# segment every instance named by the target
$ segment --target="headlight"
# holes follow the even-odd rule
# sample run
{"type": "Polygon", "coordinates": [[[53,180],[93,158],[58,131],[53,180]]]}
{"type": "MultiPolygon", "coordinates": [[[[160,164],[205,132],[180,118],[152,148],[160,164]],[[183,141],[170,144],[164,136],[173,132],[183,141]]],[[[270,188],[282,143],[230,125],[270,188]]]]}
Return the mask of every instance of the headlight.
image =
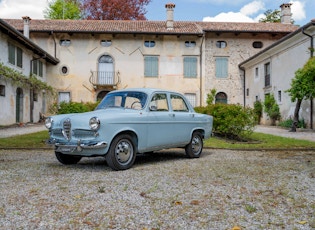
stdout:
{"type": "Polygon", "coordinates": [[[100,126],[100,120],[96,117],[92,117],[89,122],[90,128],[93,130],[98,130],[100,126]]]}
{"type": "Polygon", "coordinates": [[[48,130],[49,129],[51,128],[53,123],[53,119],[50,117],[48,117],[45,121],[45,126],[48,130]]]}

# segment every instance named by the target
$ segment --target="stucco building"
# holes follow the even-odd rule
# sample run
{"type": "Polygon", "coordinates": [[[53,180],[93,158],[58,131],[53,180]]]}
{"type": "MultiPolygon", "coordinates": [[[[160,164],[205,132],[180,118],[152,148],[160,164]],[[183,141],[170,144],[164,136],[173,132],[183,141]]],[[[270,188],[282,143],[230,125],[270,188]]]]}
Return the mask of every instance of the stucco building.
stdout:
{"type": "Polygon", "coordinates": [[[122,21],[52,20],[6,19],[5,21],[13,27],[22,32],[28,31],[29,39],[55,58],[59,60],[58,65],[48,65],[46,69],[46,81],[58,91],[58,101],[95,101],[102,98],[108,92],[115,89],[135,87],[152,87],[175,90],[184,93],[194,106],[205,105],[207,95],[211,89],[216,89],[218,101],[244,104],[244,77],[238,66],[239,64],[290,33],[296,31],[298,27],[289,23],[287,18],[283,18],[283,23],[237,23],[203,22],[182,22],[174,20],[174,4],[166,4],[166,21],[122,21]]]}
{"type": "MultiPolygon", "coordinates": [[[[42,81],[45,82],[47,78],[46,69],[50,66],[55,66],[59,61],[26,37],[6,22],[0,19],[0,61],[1,65],[8,67],[22,74],[28,79],[32,74],[42,81]]],[[[46,95],[44,91],[37,91],[28,85],[12,81],[11,79],[4,76],[4,69],[1,69],[0,74],[0,125],[8,125],[21,122],[36,122],[39,120],[40,114],[45,112],[46,103],[46,95]]]]}
{"type": "MultiPolygon", "coordinates": [[[[313,40],[315,35],[315,20],[312,20],[311,22],[303,26],[294,32],[281,39],[265,49],[241,63],[240,62],[240,67],[244,69],[246,81],[244,89],[246,90],[245,104],[252,107],[256,100],[264,101],[266,95],[273,94],[279,106],[282,118],[285,120],[293,117],[296,104],[296,102],[291,102],[291,99],[286,90],[290,88],[291,79],[295,77],[295,72],[300,68],[302,68],[309,58],[313,56],[314,48],[314,44],[313,40]]],[[[313,100],[303,100],[300,111],[299,117],[304,120],[309,128],[313,128],[314,123],[313,100]]],[[[262,121],[265,125],[270,123],[269,118],[264,114],[262,121]]]]}

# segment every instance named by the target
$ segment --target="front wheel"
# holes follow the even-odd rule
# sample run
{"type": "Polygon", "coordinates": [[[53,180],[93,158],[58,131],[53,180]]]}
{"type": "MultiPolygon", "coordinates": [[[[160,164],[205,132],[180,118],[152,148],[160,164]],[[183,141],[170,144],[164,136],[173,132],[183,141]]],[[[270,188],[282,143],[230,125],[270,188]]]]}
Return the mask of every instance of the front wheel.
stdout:
{"type": "Polygon", "coordinates": [[[59,162],[66,165],[75,164],[76,164],[80,161],[82,157],[78,156],[74,156],[61,153],[56,151],[55,154],[56,157],[59,162]]]}
{"type": "Polygon", "coordinates": [[[199,158],[202,152],[203,148],[203,143],[202,134],[199,132],[194,132],[192,135],[191,141],[190,142],[185,148],[186,156],[190,158],[199,158]]]}
{"type": "Polygon", "coordinates": [[[109,150],[105,157],[108,165],[114,170],[125,170],[131,168],[135,161],[136,155],[135,146],[133,141],[130,135],[125,134],[115,137],[114,140],[113,140],[109,150]]]}

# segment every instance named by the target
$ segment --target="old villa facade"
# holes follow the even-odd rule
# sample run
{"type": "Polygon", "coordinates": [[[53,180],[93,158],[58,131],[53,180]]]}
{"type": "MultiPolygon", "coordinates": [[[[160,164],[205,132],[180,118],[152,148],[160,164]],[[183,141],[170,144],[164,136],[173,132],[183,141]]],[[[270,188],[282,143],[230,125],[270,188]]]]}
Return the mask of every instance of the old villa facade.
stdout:
{"type": "MultiPolygon", "coordinates": [[[[24,34],[24,39],[28,39],[54,58],[56,62],[52,64],[45,59],[45,55],[41,56],[36,55],[44,64],[44,75],[41,79],[56,89],[58,93],[57,101],[95,101],[102,98],[108,92],[115,89],[135,87],[151,87],[175,90],[185,94],[194,106],[205,105],[207,95],[212,88],[217,90],[216,100],[230,104],[235,103],[246,104],[244,71],[239,68],[239,64],[245,61],[299,28],[291,23],[290,3],[281,5],[282,13],[282,23],[234,23],[212,22],[186,22],[174,21],[174,4],[166,4],[166,21],[119,21],[55,20],[32,20],[27,17],[20,19],[5,19],[4,22],[24,34]]],[[[34,115],[42,111],[47,113],[48,102],[37,101],[41,110],[33,111],[34,115]]],[[[15,123],[16,119],[12,117],[4,122],[3,116],[0,112],[1,125],[15,123]]],[[[1,43],[8,47],[6,37],[2,36],[1,43]]],[[[1,62],[8,63],[7,57],[2,57],[1,62]]],[[[13,102],[5,106],[14,108],[13,102]]],[[[30,122],[26,115],[23,122],[30,122]]],[[[43,92],[38,93],[44,98],[43,92]]],[[[20,68],[13,66],[16,70],[20,70],[20,68]]],[[[24,45],[17,42],[17,46],[24,45]]],[[[0,80],[0,84],[7,85],[0,80]]],[[[0,96],[0,100],[7,100],[0,96]]]]}

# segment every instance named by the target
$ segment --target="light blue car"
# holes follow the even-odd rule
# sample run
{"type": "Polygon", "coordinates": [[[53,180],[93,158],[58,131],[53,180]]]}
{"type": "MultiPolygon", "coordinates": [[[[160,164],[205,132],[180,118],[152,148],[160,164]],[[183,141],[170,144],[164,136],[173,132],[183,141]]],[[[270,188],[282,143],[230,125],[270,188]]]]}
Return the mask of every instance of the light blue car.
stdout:
{"type": "Polygon", "coordinates": [[[186,155],[190,158],[197,158],[201,155],[203,148],[203,139],[209,138],[212,131],[213,117],[208,115],[196,113],[185,97],[181,94],[174,92],[164,90],[147,88],[136,88],[134,89],[117,90],[108,93],[95,110],[91,112],[59,115],[48,117],[45,122],[45,125],[49,131],[50,138],[47,143],[55,146],[55,154],[60,163],[67,164],[75,164],[79,162],[82,157],[104,156],[109,166],[114,170],[122,170],[129,169],[135,162],[136,155],[159,150],[178,147],[185,148],[186,155]]]}

